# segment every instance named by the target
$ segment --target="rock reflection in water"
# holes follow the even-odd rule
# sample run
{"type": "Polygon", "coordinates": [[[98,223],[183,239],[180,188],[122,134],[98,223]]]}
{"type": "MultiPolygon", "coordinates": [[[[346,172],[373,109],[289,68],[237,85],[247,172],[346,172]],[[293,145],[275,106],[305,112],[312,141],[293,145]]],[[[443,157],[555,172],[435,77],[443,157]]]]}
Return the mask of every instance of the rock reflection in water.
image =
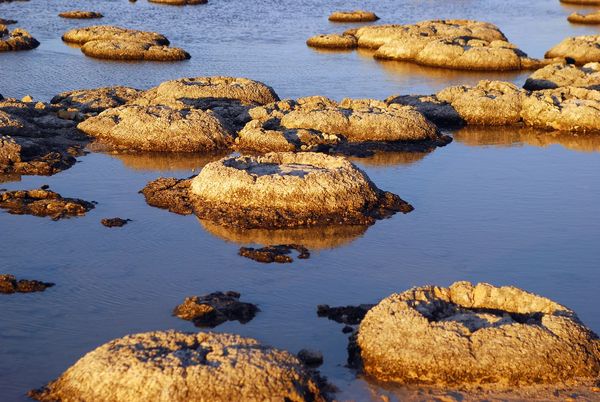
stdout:
{"type": "Polygon", "coordinates": [[[209,233],[226,241],[242,245],[251,244],[258,244],[264,246],[278,244],[300,244],[311,250],[318,250],[331,249],[347,245],[356,239],[363,236],[369,226],[351,225],[338,225],[292,229],[278,229],[274,230],[266,229],[241,229],[222,226],[206,220],[198,219],[203,228],[209,233]]]}
{"type": "Polygon", "coordinates": [[[494,127],[469,126],[456,130],[453,134],[453,138],[458,142],[471,146],[493,146],[506,147],[526,145],[541,147],[545,147],[553,145],[559,145],[571,150],[581,152],[600,152],[600,134],[579,134],[556,131],[548,131],[527,127],[512,126],[494,127]]]}
{"type": "Polygon", "coordinates": [[[227,156],[227,153],[217,154],[212,153],[208,154],[202,153],[148,153],[145,152],[141,153],[109,153],[108,155],[120,160],[127,168],[140,171],[158,171],[199,170],[207,164],[227,156]]]}
{"type": "Polygon", "coordinates": [[[367,157],[347,157],[354,163],[358,163],[365,166],[374,167],[386,167],[398,165],[409,165],[418,162],[422,160],[432,152],[430,151],[426,152],[376,152],[372,155],[367,157]]]}

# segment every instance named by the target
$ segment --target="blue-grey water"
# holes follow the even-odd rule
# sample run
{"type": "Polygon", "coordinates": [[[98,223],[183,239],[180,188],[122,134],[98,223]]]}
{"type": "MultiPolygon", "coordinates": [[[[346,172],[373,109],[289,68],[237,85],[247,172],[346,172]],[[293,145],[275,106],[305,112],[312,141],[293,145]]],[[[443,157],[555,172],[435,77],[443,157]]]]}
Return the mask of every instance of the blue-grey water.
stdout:
{"type": "MultiPolygon", "coordinates": [[[[0,272],[57,283],[44,293],[0,296],[0,401],[26,401],[25,392],[56,377],[86,352],[111,339],[133,332],[163,329],[196,330],[191,323],[170,316],[171,310],[187,296],[221,290],[239,290],[243,300],[257,303],[262,310],[250,324],[226,323],[215,330],[239,333],[294,352],[305,346],[322,350],[326,359],[321,371],[340,388],[339,399],[374,400],[385,391],[359,378],[345,366],[347,340],[339,324],[316,317],[316,304],[374,303],[393,292],[428,283],[447,285],[457,280],[484,281],[499,285],[515,285],[553,299],[574,309],[588,326],[600,333],[600,179],[600,138],[540,133],[523,136],[510,130],[481,132],[466,130],[456,133],[454,142],[429,154],[386,154],[367,159],[354,159],[380,188],[396,193],[414,205],[416,211],[378,222],[367,230],[304,233],[312,250],[311,258],[286,265],[264,265],[237,256],[238,246],[280,237],[267,233],[237,233],[147,206],[138,189],[159,176],[188,177],[211,159],[197,156],[114,155],[91,152],[72,168],[51,177],[22,176],[20,180],[0,184],[3,189],[29,189],[45,184],[64,195],[97,201],[98,206],[84,217],[60,221],[0,213],[0,272]],[[118,216],[134,220],[121,229],[106,229],[99,219],[118,216]]],[[[591,9],[561,5],[558,0],[506,1],[480,0],[443,2],[435,0],[323,1],[210,0],[208,5],[180,8],[123,0],[101,1],[33,0],[0,4],[0,17],[15,19],[42,42],[34,51],[0,54],[0,94],[12,97],[30,96],[46,102],[59,91],[119,84],[147,88],[166,80],[187,76],[214,75],[244,76],[269,83],[282,98],[314,95],[384,98],[394,94],[431,93],[449,85],[477,82],[481,78],[510,80],[522,85],[527,73],[471,73],[428,68],[397,62],[377,62],[364,52],[324,53],[307,48],[303,41],[315,33],[341,31],[352,25],[331,24],[326,17],[332,10],[362,8],[375,11],[384,23],[405,23],[434,18],[473,18],[497,23],[509,39],[534,58],[567,36],[597,33],[598,28],[572,25],[565,20],[570,11],[591,9]],[[128,63],[93,60],[61,42],[60,35],[69,28],[98,23],[158,31],[193,55],[190,61],[175,63],[128,63]],[[58,12],[73,8],[92,9],[106,14],[100,21],[76,21],[57,18],[58,12]]]]}

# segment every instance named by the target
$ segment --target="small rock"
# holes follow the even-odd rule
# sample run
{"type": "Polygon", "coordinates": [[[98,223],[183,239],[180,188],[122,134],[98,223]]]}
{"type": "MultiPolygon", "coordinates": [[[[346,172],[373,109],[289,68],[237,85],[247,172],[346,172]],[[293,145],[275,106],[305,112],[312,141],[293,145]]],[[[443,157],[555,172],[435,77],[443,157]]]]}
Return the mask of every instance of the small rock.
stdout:
{"type": "Polygon", "coordinates": [[[29,95],[24,96],[21,100],[23,102],[33,102],[33,98],[29,95]]]}
{"type": "Polygon", "coordinates": [[[296,244],[287,244],[285,245],[280,245],[268,246],[258,249],[247,247],[241,247],[239,251],[239,255],[253,260],[258,262],[267,263],[277,262],[278,263],[290,263],[294,261],[289,255],[293,249],[299,252],[298,259],[308,259],[310,256],[309,250],[304,246],[296,244]]]}
{"type": "Polygon", "coordinates": [[[372,304],[362,304],[358,306],[353,306],[331,307],[325,304],[325,305],[317,305],[317,313],[319,317],[326,317],[329,319],[340,323],[352,325],[356,325],[360,323],[370,309],[376,305],[372,304]]]}
{"type": "Polygon", "coordinates": [[[302,362],[309,366],[314,366],[312,367],[320,366],[323,362],[323,354],[319,351],[314,350],[310,349],[302,349],[298,352],[297,356],[302,362]]]}
{"type": "Polygon", "coordinates": [[[347,325],[343,327],[342,330],[343,333],[350,333],[354,331],[354,328],[350,326],[347,325]]]}
{"type": "Polygon", "coordinates": [[[105,218],[101,220],[101,224],[107,227],[121,227],[125,225],[132,220],[128,219],[124,219],[117,217],[113,218],[105,218]]]}
{"type": "Polygon", "coordinates": [[[26,280],[22,279],[17,281],[14,275],[7,274],[0,274],[0,293],[10,294],[13,293],[21,293],[40,292],[45,290],[46,288],[54,286],[54,283],[50,283],[33,280],[26,280]]]}
{"type": "Polygon", "coordinates": [[[243,324],[248,322],[253,319],[255,315],[259,310],[256,305],[239,301],[240,293],[232,291],[226,292],[216,292],[201,296],[186,297],[183,303],[173,310],[173,315],[183,319],[191,321],[198,327],[215,327],[226,321],[232,321],[236,320],[243,324]]]}

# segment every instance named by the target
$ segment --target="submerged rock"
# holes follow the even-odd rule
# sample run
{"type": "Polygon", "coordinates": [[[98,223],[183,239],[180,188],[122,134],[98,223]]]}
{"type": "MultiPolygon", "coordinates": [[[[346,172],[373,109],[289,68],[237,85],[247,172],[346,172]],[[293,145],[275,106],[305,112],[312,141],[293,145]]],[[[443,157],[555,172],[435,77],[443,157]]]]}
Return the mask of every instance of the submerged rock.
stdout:
{"type": "Polygon", "coordinates": [[[319,351],[314,350],[310,349],[301,349],[297,355],[298,359],[308,366],[315,367],[321,365],[323,362],[323,354],[319,351]]]}
{"type": "MultiPolygon", "coordinates": [[[[600,24],[600,11],[590,13],[586,14],[582,14],[577,12],[573,13],[568,16],[568,21],[572,23],[587,24],[600,24]]],[[[600,0],[598,3],[600,4],[600,0]]]]}
{"type": "Polygon", "coordinates": [[[413,108],[399,105],[389,105],[384,102],[368,99],[345,99],[339,103],[324,97],[315,96],[291,100],[285,100],[250,110],[251,121],[240,131],[235,143],[239,149],[261,152],[278,151],[315,151],[331,149],[351,153],[350,145],[354,145],[358,148],[368,149],[378,142],[383,149],[387,145],[390,149],[397,145],[416,145],[428,148],[447,144],[449,140],[440,134],[435,125],[431,123],[420,113],[413,108]]]}
{"type": "Polygon", "coordinates": [[[317,306],[317,315],[320,317],[325,317],[331,320],[348,325],[357,325],[363,320],[368,311],[374,307],[374,304],[363,304],[356,306],[349,306],[331,307],[328,305],[325,304],[317,306]]]}
{"type": "Polygon", "coordinates": [[[31,190],[0,191],[0,208],[5,209],[12,214],[25,215],[23,214],[45,217],[50,217],[54,220],[76,216],[81,216],[95,207],[93,203],[79,199],[69,198],[64,198],[59,194],[44,188],[39,189],[31,190]]]}
{"type": "Polygon", "coordinates": [[[447,288],[428,286],[416,288],[386,298],[368,312],[360,325],[356,338],[348,349],[356,355],[350,356],[361,361],[365,373],[379,380],[400,383],[416,383],[446,386],[450,385],[483,386],[488,384],[515,385],[563,383],[567,381],[576,382],[584,378],[597,377],[600,372],[600,344],[597,336],[581,324],[574,312],[550,300],[513,287],[496,287],[486,284],[473,285],[467,282],[458,282],[447,288]]]}
{"type": "Polygon", "coordinates": [[[232,291],[226,292],[216,292],[201,296],[186,297],[183,303],[177,306],[173,311],[173,315],[185,320],[192,321],[196,327],[215,327],[227,321],[238,321],[243,324],[251,321],[259,310],[256,305],[239,301],[240,297],[240,293],[232,291]]]}
{"type": "Polygon", "coordinates": [[[54,283],[50,283],[33,280],[28,280],[22,279],[17,281],[14,275],[6,274],[0,274],[0,293],[8,294],[17,293],[21,293],[40,292],[45,290],[46,288],[54,286],[54,283]]]}
{"type": "Polygon", "coordinates": [[[581,65],[592,62],[600,62],[600,36],[596,35],[590,35],[586,36],[568,37],[545,53],[545,58],[563,58],[573,62],[576,64],[581,65]]]}
{"type": "Polygon", "coordinates": [[[153,32],[148,32],[123,28],[122,27],[102,25],[92,26],[82,28],[76,28],[67,32],[62,36],[62,40],[69,43],[73,43],[82,45],[91,41],[105,40],[110,41],[112,40],[128,42],[133,42],[152,43],[156,45],[169,45],[168,39],[163,35],[153,32]]]}
{"type": "Polygon", "coordinates": [[[101,220],[101,224],[106,227],[112,228],[113,227],[122,227],[132,220],[128,219],[124,219],[117,217],[113,218],[105,218],[101,220]]]}
{"type": "Polygon", "coordinates": [[[157,45],[151,42],[141,42],[118,40],[96,40],[86,42],[80,49],[87,56],[101,59],[120,60],[134,60],[157,61],[177,61],[190,59],[190,54],[180,48],[171,47],[163,45],[157,45]]]}
{"type": "Polygon", "coordinates": [[[7,25],[16,24],[18,21],[10,19],[8,19],[0,18],[0,25],[7,25]]]}
{"type": "Polygon", "coordinates": [[[354,36],[350,35],[342,34],[322,34],[311,37],[307,40],[306,44],[311,47],[319,48],[332,49],[353,49],[357,47],[357,40],[354,36]]]}
{"type": "Polygon", "coordinates": [[[239,255],[263,263],[290,263],[294,261],[289,255],[292,250],[297,250],[299,259],[307,259],[311,256],[309,250],[304,246],[297,244],[283,244],[281,245],[271,245],[260,248],[241,247],[239,251],[239,255]]]}
{"type": "Polygon", "coordinates": [[[194,212],[199,217],[224,225],[247,228],[278,228],[344,224],[369,224],[398,212],[409,213],[413,208],[396,195],[379,190],[364,173],[344,158],[315,153],[271,153],[258,157],[246,156],[226,158],[207,164],[191,182],[190,197],[194,212]]]}
{"type": "Polygon", "coordinates": [[[207,4],[209,0],[148,0],[149,2],[154,3],[179,6],[190,5],[207,4]]]}
{"type": "Polygon", "coordinates": [[[130,402],[167,399],[174,402],[180,402],[193,400],[226,401],[242,400],[247,401],[277,400],[322,402],[326,400],[319,383],[303,365],[290,353],[262,345],[256,340],[229,334],[205,333],[187,333],[167,331],[131,335],[108,342],[83,357],[56,380],[39,390],[31,391],[29,395],[40,401],[71,400],[130,402]]]}
{"type": "Polygon", "coordinates": [[[40,43],[25,30],[23,29],[17,28],[10,32],[2,25],[0,25],[0,52],[9,51],[15,51],[30,50],[38,47],[40,43]]]}
{"type": "Polygon", "coordinates": [[[226,148],[234,141],[231,134],[217,115],[211,111],[176,109],[164,105],[146,106],[128,104],[107,110],[78,124],[78,128],[85,133],[103,142],[113,146],[133,150],[169,152],[188,152],[211,151],[226,148]]]}
{"type": "Polygon", "coordinates": [[[83,114],[92,114],[99,113],[107,109],[118,107],[133,101],[139,97],[143,91],[128,87],[120,86],[104,87],[92,89],[75,90],[63,92],[53,97],[51,103],[58,106],[69,109],[74,109],[83,114]]]}
{"type": "Polygon", "coordinates": [[[92,11],[75,10],[71,10],[71,11],[62,12],[58,14],[60,16],[58,17],[73,19],[89,19],[102,18],[103,16],[101,13],[92,11]]]}
{"type": "Polygon", "coordinates": [[[375,13],[367,11],[361,10],[355,10],[351,11],[337,11],[332,13],[329,17],[329,21],[338,22],[370,22],[378,20],[379,18],[375,13]]]}
{"type": "Polygon", "coordinates": [[[528,90],[535,90],[552,89],[569,86],[578,87],[582,87],[590,89],[600,89],[600,63],[588,63],[581,67],[570,64],[562,64],[558,63],[549,65],[536,71],[528,77],[523,87],[528,90]]]}
{"type": "Polygon", "coordinates": [[[172,212],[183,215],[188,215],[193,213],[193,207],[190,198],[190,193],[191,179],[160,178],[150,182],[140,191],[144,196],[147,203],[152,206],[160,208],[167,209],[172,212]]]}

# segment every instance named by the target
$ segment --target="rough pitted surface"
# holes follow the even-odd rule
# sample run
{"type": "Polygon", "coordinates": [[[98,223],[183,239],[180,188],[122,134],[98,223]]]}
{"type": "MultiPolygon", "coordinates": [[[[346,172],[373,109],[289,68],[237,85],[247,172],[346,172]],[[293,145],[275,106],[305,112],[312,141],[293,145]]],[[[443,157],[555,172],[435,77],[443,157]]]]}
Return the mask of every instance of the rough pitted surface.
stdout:
{"type": "Polygon", "coordinates": [[[379,18],[375,13],[367,11],[361,10],[355,10],[351,11],[337,11],[332,13],[329,17],[329,21],[338,22],[370,22],[378,20],[379,18]]]}
{"type": "Polygon", "coordinates": [[[475,86],[458,86],[446,88],[436,94],[436,98],[442,102],[446,102],[454,108],[462,120],[469,124],[492,125],[504,125],[518,123],[521,119],[522,102],[526,95],[525,91],[510,83],[498,81],[481,81],[475,86]]]}
{"type": "Polygon", "coordinates": [[[182,6],[187,5],[193,5],[204,4],[208,3],[208,0],[147,0],[152,3],[156,3],[170,5],[182,6]]]}
{"type": "Polygon", "coordinates": [[[58,13],[59,17],[73,19],[89,19],[102,18],[103,16],[101,13],[92,11],[74,10],[70,11],[69,11],[58,13]]]}
{"type": "Polygon", "coordinates": [[[100,25],[73,29],[65,33],[62,37],[63,41],[82,45],[91,41],[105,40],[109,41],[114,40],[128,42],[133,42],[152,43],[156,45],[169,45],[168,39],[164,36],[158,33],[135,30],[114,26],[100,25]]]}
{"type": "Polygon", "coordinates": [[[567,18],[569,22],[573,23],[586,24],[600,24],[600,11],[590,13],[586,14],[578,13],[580,12],[575,12],[571,14],[567,18]]]}
{"type": "Polygon", "coordinates": [[[63,92],[53,97],[51,101],[52,105],[58,105],[64,108],[74,109],[84,114],[99,113],[107,109],[117,107],[133,101],[139,97],[142,91],[133,88],[120,86],[113,87],[104,87],[92,89],[75,90],[63,92]]]}
{"type": "Polygon", "coordinates": [[[201,296],[186,297],[183,303],[177,306],[173,311],[173,315],[185,320],[192,321],[196,327],[215,327],[227,321],[238,321],[243,324],[251,321],[259,310],[256,305],[239,301],[240,297],[240,293],[232,291],[226,292],[216,292],[201,296]]]}
{"type": "Polygon", "coordinates": [[[428,286],[411,289],[403,293],[391,295],[369,311],[361,322],[355,342],[349,349],[362,363],[365,373],[383,381],[440,385],[511,385],[575,383],[581,379],[598,377],[600,370],[600,344],[597,336],[580,322],[574,312],[550,300],[513,287],[496,287],[483,283],[475,286],[467,282],[458,282],[447,288],[428,286]]]}
{"type": "Polygon", "coordinates": [[[568,37],[545,53],[545,58],[564,58],[568,60],[572,60],[575,64],[581,65],[592,62],[600,62],[600,36],[589,35],[589,36],[568,37]]]}
{"type": "Polygon", "coordinates": [[[131,335],[106,343],[83,357],[56,380],[39,390],[29,392],[31,397],[41,401],[72,400],[128,402],[168,400],[174,402],[195,401],[263,401],[267,400],[310,401],[318,402],[326,400],[317,383],[311,376],[310,372],[290,353],[262,345],[256,340],[229,334],[203,333],[187,333],[167,331],[131,335]]]}
{"type": "Polygon", "coordinates": [[[412,207],[396,195],[379,190],[362,171],[344,158],[315,153],[295,153],[281,152],[257,157],[247,156],[226,158],[207,164],[192,181],[190,191],[194,212],[199,217],[225,225],[248,228],[277,228],[340,224],[369,224],[398,212],[410,212],[412,207]]]}
{"type": "Polygon", "coordinates": [[[191,179],[160,178],[150,182],[140,191],[144,196],[147,203],[152,206],[168,210],[175,213],[183,215],[188,215],[193,213],[193,209],[189,191],[191,183],[191,179]]]}
{"type": "Polygon", "coordinates": [[[105,218],[101,220],[101,224],[106,227],[112,228],[115,227],[122,227],[132,220],[128,219],[124,219],[117,217],[113,218],[105,218]]]}
{"type": "Polygon", "coordinates": [[[523,87],[528,90],[536,90],[551,89],[568,86],[581,87],[592,89],[600,89],[600,63],[588,63],[581,67],[569,64],[562,64],[558,63],[549,65],[536,71],[528,77],[523,87]]]}
{"type": "Polygon", "coordinates": [[[523,106],[522,115],[524,122],[528,125],[541,128],[569,131],[600,131],[600,91],[574,87],[563,87],[563,88],[535,91],[523,100],[523,106]]]}
{"type": "Polygon", "coordinates": [[[39,47],[39,42],[24,29],[17,28],[9,33],[4,25],[0,25],[0,52],[9,51],[13,51],[30,50],[39,47]]]}
{"type": "Polygon", "coordinates": [[[94,208],[94,204],[80,199],[68,198],[64,198],[59,194],[47,189],[42,188],[33,190],[0,191],[0,209],[6,209],[10,214],[27,215],[31,215],[43,217],[50,217],[54,220],[76,216],[82,216],[87,212],[94,208]]]}
{"type": "Polygon", "coordinates": [[[351,35],[341,34],[322,34],[311,37],[307,40],[306,44],[311,47],[319,48],[332,49],[353,49],[357,47],[357,38],[351,35]]]}
{"type": "Polygon", "coordinates": [[[102,141],[117,147],[135,150],[169,152],[187,152],[210,151],[226,148],[233,140],[228,130],[218,116],[211,111],[195,110],[177,110],[165,105],[145,106],[130,104],[106,110],[97,116],[89,118],[78,125],[79,129],[85,133],[102,141]]]}
{"type": "Polygon", "coordinates": [[[28,280],[22,279],[17,281],[16,277],[14,275],[6,274],[0,274],[0,293],[8,294],[17,293],[23,293],[40,292],[45,290],[46,288],[54,286],[54,283],[50,283],[33,280],[28,280]]]}
{"type": "Polygon", "coordinates": [[[239,148],[261,152],[302,150],[311,151],[343,146],[348,143],[357,144],[375,142],[388,143],[403,142],[445,145],[445,138],[441,136],[436,127],[414,108],[400,105],[389,105],[384,102],[368,99],[345,99],[339,103],[324,97],[316,96],[290,100],[286,100],[250,110],[251,121],[240,131],[236,144],[239,148]]]}
{"type": "Polygon", "coordinates": [[[297,250],[299,259],[307,259],[310,257],[310,253],[308,249],[302,245],[296,244],[281,244],[279,245],[271,245],[259,248],[245,247],[241,247],[239,251],[239,255],[253,260],[258,262],[267,263],[289,263],[293,262],[293,258],[289,256],[292,250],[297,250]]]}
{"type": "Polygon", "coordinates": [[[190,54],[180,48],[158,45],[152,42],[142,42],[123,40],[96,40],[86,42],[80,49],[87,56],[101,59],[120,60],[134,60],[157,61],[178,61],[190,59],[190,54]]]}

